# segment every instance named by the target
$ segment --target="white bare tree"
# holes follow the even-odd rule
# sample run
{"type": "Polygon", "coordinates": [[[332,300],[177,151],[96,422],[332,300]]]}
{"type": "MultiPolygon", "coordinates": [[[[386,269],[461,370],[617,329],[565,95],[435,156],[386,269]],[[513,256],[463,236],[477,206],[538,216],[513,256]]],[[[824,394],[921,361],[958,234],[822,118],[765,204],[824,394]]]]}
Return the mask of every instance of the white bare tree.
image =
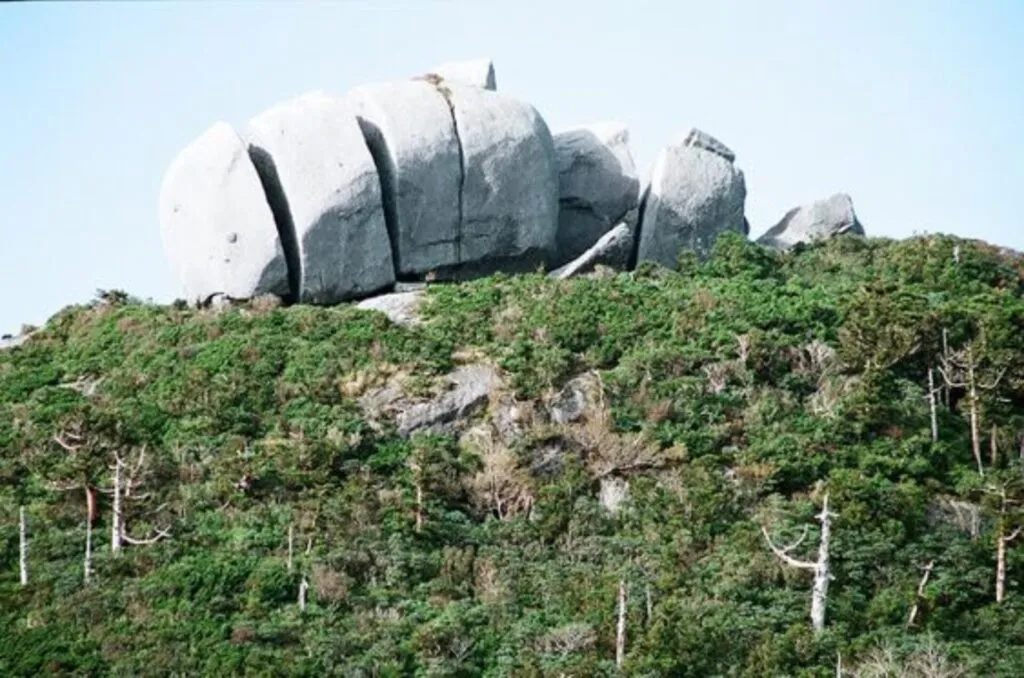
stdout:
{"type": "Polygon", "coordinates": [[[982,363],[972,341],[963,349],[944,357],[939,370],[947,388],[966,388],[968,403],[972,442],[972,452],[977,465],[979,475],[984,476],[980,437],[981,423],[981,411],[980,392],[996,390],[1005,373],[1005,369],[999,372],[987,383],[981,382],[978,372],[982,363]]]}
{"type": "Polygon", "coordinates": [[[821,512],[816,516],[820,524],[820,537],[817,561],[805,561],[794,558],[790,553],[801,545],[806,538],[808,531],[806,527],[801,537],[789,546],[784,548],[778,547],[772,540],[767,529],[762,524],[761,529],[771,551],[785,563],[793,567],[810,571],[814,574],[811,602],[811,614],[812,626],[815,632],[823,632],[825,625],[827,598],[830,578],[829,553],[832,519],[837,515],[829,510],[827,492],[824,496],[821,512]]]}
{"type": "Polygon", "coordinates": [[[115,461],[111,469],[113,473],[113,488],[104,492],[112,495],[111,551],[115,554],[120,553],[124,544],[137,545],[148,545],[169,537],[169,527],[156,529],[148,537],[138,538],[130,536],[127,531],[125,515],[125,504],[127,500],[145,500],[149,494],[132,494],[141,483],[140,472],[144,470],[146,455],[146,449],[144,445],[140,450],[137,461],[131,472],[126,474],[127,465],[118,453],[114,454],[115,461]]]}
{"type": "Polygon", "coordinates": [[[25,507],[21,506],[19,512],[19,560],[20,580],[21,586],[27,586],[29,578],[28,559],[28,545],[27,522],[25,507]]]}
{"type": "Polygon", "coordinates": [[[912,627],[915,623],[919,614],[920,604],[923,600],[925,589],[934,568],[934,561],[930,561],[925,567],[924,572],[917,589],[915,600],[909,615],[907,626],[912,627]]]}
{"type": "Polygon", "coordinates": [[[627,590],[625,580],[620,578],[618,590],[618,615],[616,641],[616,667],[621,670],[625,655],[626,633],[627,590]]]}

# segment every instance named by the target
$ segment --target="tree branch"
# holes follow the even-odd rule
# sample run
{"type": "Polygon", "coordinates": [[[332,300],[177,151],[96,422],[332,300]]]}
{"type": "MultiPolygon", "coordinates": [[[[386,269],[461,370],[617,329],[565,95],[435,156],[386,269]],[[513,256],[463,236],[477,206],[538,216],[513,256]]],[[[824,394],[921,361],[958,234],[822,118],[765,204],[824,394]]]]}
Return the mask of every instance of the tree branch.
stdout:
{"type": "Polygon", "coordinates": [[[789,546],[783,549],[774,544],[766,528],[762,525],[761,530],[770,548],[776,556],[791,566],[803,569],[813,570],[817,567],[816,563],[798,560],[789,555],[789,552],[796,548],[803,542],[806,537],[809,529],[805,526],[804,531],[799,539],[789,546]]]}

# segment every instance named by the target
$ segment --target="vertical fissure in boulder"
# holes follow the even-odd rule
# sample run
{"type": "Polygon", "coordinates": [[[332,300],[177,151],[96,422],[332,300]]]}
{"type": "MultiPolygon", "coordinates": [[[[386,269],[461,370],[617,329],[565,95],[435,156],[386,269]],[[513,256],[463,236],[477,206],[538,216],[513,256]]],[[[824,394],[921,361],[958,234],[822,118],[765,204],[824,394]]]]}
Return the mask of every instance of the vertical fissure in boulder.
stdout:
{"type": "Polygon", "coordinates": [[[464,219],[464,193],[466,177],[466,164],[464,148],[460,134],[452,90],[446,85],[441,77],[434,74],[429,74],[426,79],[432,83],[446,102],[451,116],[453,132],[457,144],[459,157],[459,177],[457,211],[458,219],[457,229],[454,240],[455,250],[455,261],[452,271],[458,271],[462,266],[462,242],[464,219]]]}
{"type": "Polygon", "coordinates": [[[266,150],[253,144],[248,144],[248,154],[256,170],[275,223],[284,254],[288,275],[289,297],[283,301],[293,304],[299,300],[302,275],[301,260],[297,238],[291,211],[272,157],[266,150]]]}
{"type": "Polygon", "coordinates": [[[357,115],[356,119],[378,175],[386,229],[389,240],[396,277],[401,270],[401,259],[399,246],[398,201],[398,189],[396,173],[393,168],[385,138],[380,128],[375,124],[361,115],[357,115]]]}

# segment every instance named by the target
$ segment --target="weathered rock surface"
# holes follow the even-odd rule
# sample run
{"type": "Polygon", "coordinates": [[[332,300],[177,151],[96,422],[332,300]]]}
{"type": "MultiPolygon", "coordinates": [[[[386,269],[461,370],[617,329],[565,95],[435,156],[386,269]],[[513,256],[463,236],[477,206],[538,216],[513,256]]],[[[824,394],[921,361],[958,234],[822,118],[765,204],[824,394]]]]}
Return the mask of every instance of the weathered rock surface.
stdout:
{"type": "Polygon", "coordinates": [[[600,479],[599,488],[599,499],[603,507],[611,514],[617,514],[621,508],[623,503],[629,499],[629,485],[628,480],[614,476],[607,476],[600,479]]]}
{"type": "Polygon", "coordinates": [[[284,249],[260,179],[248,153],[247,145],[229,124],[220,121],[183,149],[172,162],[163,180],[159,201],[159,218],[164,249],[189,301],[197,304],[219,293],[238,298],[245,298],[264,293],[274,293],[287,298],[291,294],[284,249]]]}
{"type": "Polygon", "coordinates": [[[274,107],[251,119],[249,133],[252,157],[263,181],[281,231],[295,234],[283,238],[287,249],[291,240],[296,251],[290,264],[298,269],[298,300],[310,303],[336,303],[366,295],[390,286],[395,281],[393,258],[385,222],[380,183],[372,157],[368,151],[352,107],[342,99],[315,92],[274,107]]]}
{"type": "Polygon", "coordinates": [[[672,269],[677,268],[678,254],[684,250],[693,250],[701,260],[708,256],[718,235],[727,231],[744,233],[744,207],[746,191],[743,173],[728,159],[733,153],[708,135],[693,130],[682,142],[665,148],[656,161],[641,207],[641,220],[636,262],[653,261],[672,269]]]}
{"type": "Polygon", "coordinates": [[[788,249],[799,243],[808,243],[846,233],[865,235],[865,231],[856,216],[850,195],[839,193],[826,199],[792,209],[779,222],[758,239],[758,243],[778,249],[788,249]]]}
{"type": "Polygon", "coordinates": [[[573,261],[549,273],[549,277],[560,279],[566,279],[592,272],[599,266],[606,266],[618,270],[627,270],[634,246],[636,227],[627,222],[617,224],[611,231],[606,233],[589,249],[573,261]]]}
{"type": "Polygon", "coordinates": [[[407,436],[421,432],[441,432],[450,430],[486,404],[492,391],[499,387],[501,382],[498,373],[488,365],[466,365],[458,368],[447,377],[451,388],[430,401],[413,405],[397,414],[398,435],[407,436]]]}
{"type": "Polygon", "coordinates": [[[628,147],[629,131],[620,123],[599,123],[587,127],[559,133],[553,137],[559,176],[559,219],[557,235],[557,252],[553,265],[561,266],[578,257],[591,247],[606,233],[638,206],[639,196],[639,180],[633,159],[628,147]]]}
{"type": "Polygon", "coordinates": [[[423,80],[361,86],[349,91],[348,98],[354,105],[365,140],[375,161],[382,185],[385,213],[398,277],[421,275],[438,267],[457,263],[460,222],[459,198],[461,183],[461,153],[451,111],[444,97],[434,84],[423,80]]]}
{"type": "Polygon", "coordinates": [[[443,63],[428,72],[439,76],[445,81],[458,84],[473,86],[489,90],[496,90],[495,72],[492,60],[485,58],[443,63]]]}
{"type": "Polygon", "coordinates": [[[7,335],[0,336],[0,350],[6,350],[18,347],[24,344],[28,340],[29,335],[22,334],[17,336],[7,335]]]}
{"type": "Polygon", "coordinates": [[[692,128],[683,139],[682,144],[683,146],[696,148],[709,151],[723,158],[732,164],[735,160],[735,153],[724,144],[714,137],[707,133],[696,128],[692,128]]]}
{"type": "Polygon", "coordinates": [[[453,109],[462,155],[461,228],[457,244],[459,265],[438,272],[439,277],[464,278],[485,275],[498,271],[512,272],[530,270],[549,263],[554,254],[558,212],[558,184],[553,141],[546,123],[532,106],[484,89],[442,83],[441,87],[453,109]]]}
{"type": "Polygon", "coordinates": [[[418,325],[421,321],[418,311],[424,297],[424,293],[420,291],[411,291],[409,292],[399,292],[368,298],[358,303],[357,308],[364,310],[371,310],[383,313],[395,324],[405,326],[418,325]]]}
{"type": "Polygon", "coordinates": [[[548,402],[546,407],[548,415],[553,422],[564,425],[578,421],[584,416],[596,397],[600,387],[591,374],[583,374],[572,379],[552,398],[548,402]]]}

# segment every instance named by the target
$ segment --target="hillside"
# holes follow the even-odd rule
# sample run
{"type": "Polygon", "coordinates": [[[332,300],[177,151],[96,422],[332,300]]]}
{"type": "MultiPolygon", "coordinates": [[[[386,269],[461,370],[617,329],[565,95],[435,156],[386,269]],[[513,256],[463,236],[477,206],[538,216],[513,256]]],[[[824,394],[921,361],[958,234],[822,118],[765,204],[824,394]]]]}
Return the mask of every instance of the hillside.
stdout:
{"type": "Polygon", "coordinates": [[[420,323],[405,327],[352,307],[281,306],[262,300],[217,310],[143,304],[115,291],[60,312],[26,342],[0,355],[0,675],[65,675],[526,676],[836,676],[838,660],[845,676],[1024,676],[1024,539],[1014,540],[1024,521],[1024,267],[989,245],[933,235],[900,242],[843,236],[819,245],[777,253],[726,233],[703,264],[685,254],[677,272],[651,265],[560,281],[540,275],[504,276],[429,287],[420,323]],[[810,614],[813,573],[784,559],[820,567],[821,512],[827,496],[829,534],[824,629],[815,633],[810,614]],[[476,366],[473,396],[438,414],[445,377],[462,366],[476,366]],[[19,508],[27,522],[27,585],[19,581],[19,508]],[[621,625],[625,643],[617,668],[616,633],[621,625]]]}

